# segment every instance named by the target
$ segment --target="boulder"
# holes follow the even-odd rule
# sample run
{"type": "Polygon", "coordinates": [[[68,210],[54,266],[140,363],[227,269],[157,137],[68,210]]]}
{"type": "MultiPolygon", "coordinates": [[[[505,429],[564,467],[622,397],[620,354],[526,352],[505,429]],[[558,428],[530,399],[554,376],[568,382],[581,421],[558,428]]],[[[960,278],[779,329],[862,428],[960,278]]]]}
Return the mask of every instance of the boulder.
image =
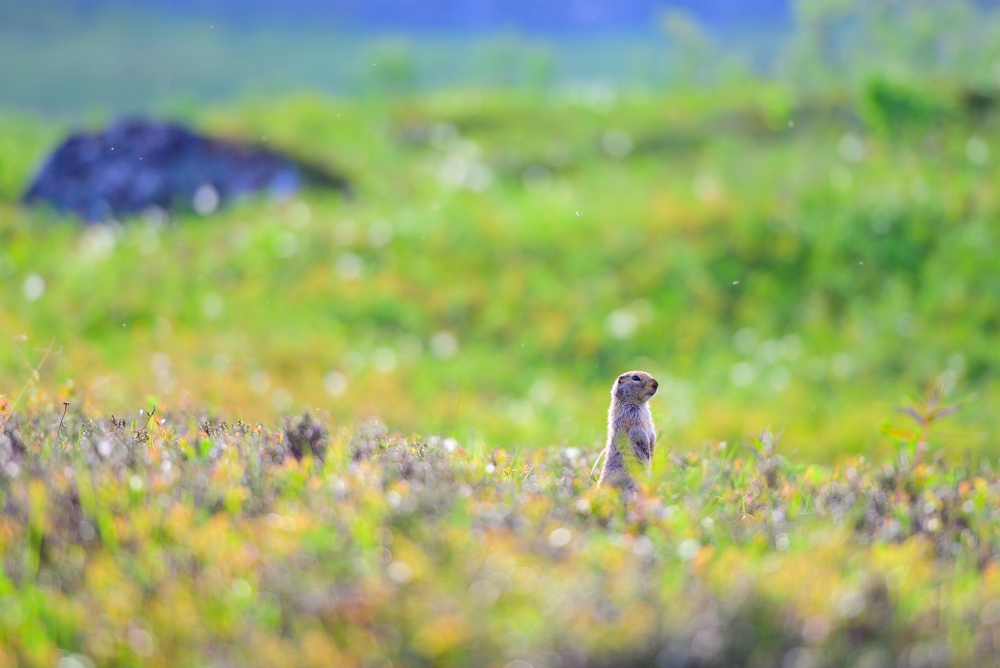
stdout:
{"type": "Polygon", "coordinates": [[[46,202],[61,211],[77,213],[85,222],[101,222],[111,219],[121,219],[154,207],[169,210],[193,210],[204,215],[235,199],[265,191],[277,197],[287,197],[306,185],[347,191],[346,180],[323,169],[258,145],[202,136],[178,124],[139,120],[117,122],[97,134],[73,134],[51,154],[23,197],[24,203],[46,202]]]}

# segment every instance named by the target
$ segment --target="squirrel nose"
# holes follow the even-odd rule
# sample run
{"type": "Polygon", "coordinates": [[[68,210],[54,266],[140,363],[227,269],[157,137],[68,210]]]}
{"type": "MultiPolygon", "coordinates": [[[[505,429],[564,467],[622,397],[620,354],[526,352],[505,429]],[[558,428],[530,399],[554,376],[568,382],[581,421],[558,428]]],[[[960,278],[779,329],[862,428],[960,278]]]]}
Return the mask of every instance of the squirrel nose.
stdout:
{"type": "Polygon", "coordinates": [[[658,388],[658,381],[654,380],[653,379],[652,384],[654,390],[658,388]]]}

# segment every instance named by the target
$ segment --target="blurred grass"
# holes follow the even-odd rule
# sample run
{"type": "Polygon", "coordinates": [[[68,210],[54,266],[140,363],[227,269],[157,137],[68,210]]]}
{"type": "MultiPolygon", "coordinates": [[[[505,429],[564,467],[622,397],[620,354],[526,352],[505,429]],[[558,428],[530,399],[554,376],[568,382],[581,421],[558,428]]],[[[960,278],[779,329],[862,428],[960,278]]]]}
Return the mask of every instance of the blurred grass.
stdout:
{"type": "MultiPolygon", "coordinates": [[[[417,93],[413,56],[397,46],[398,80],[373,80],[355,100],[304,94],[204,107],[179,99],[160,109],[206,132],[266,143],[346,174],[355,184],[353,199],[309,190],[288,201],[248,199],[209,217],[151,215],[95,227],[16,203],[38,163],[71,129],[64,121],[0,110],[0,547],[0,666],[484,666],[500,668],[582,668],[592,666],[853,666],[861,668],[998,665],[1000,627],[996,386],[999,316],[996,82],[990,79],[998,15],[963,3],[879,3],[800,1],[785,73],[765,81],[720,62],[729,56],[694,31],[668,90],[594,84],[417,93]],[[601,446],[610,380],[638,366],[661,380],[652,408],[662,435],[640,500],[628,505],[587,477],[601,446]],[[958,414],[927,432],[895,410],[933,386],[963,404],[958,414]],[[295,417],[275,430],[276,416],[309,408],[320,418],[295,417]]],[[[55,91],[16,67],[8,73],[21,91],[55,91]]],[[[500,67],[520,67],[514,37],[500,67]]]]}
{"type": "Polygon", "coordinates": [[[971,110],[960,87],[874,84],[856,94],[805,98],[781,84],[742,79],[716,88],[658,93],[589,87],[552,92],[486,90],[347,100],[307,95],[185,112],[185,120],[208,132],[264,142],[345,172],[357,184],[353,200],[311,191],[292,201],[249,200],[204,219],[186,215],[83,229],[76,221],[15,204],[35,165],[68,128],[8,111],[0,118],[0,337],[0,390],[13,393],[51,340],[57,352],[42,371],[43,389],[71,388],[71,399],[107,412],[134,409],[144,396],[178,409],[206,405],[224,417],[254,420],[299,406],[322,408],[339,424],[374,415],[402,428],[507,444],[591,446],[601,439],[608,381],[627,368],[644,367],[660,379],[662,391],[652,407],[669,445],[695,449],[708,438],[735,442],[766,426],[786,432],[786,444],[808,460],[888,446],[875,429],[895,405],[941,379],[951,391],[981,397],[956,421],[950,447],[982,450],[996,429],[998,285],[993,102],[971,110]],[[30,302],[22,289],[32,275],[44,281],[44,295],[30,302]]]}
{"type": "Polygon", "coordinates": [[[989,461],[933,456],[917,465],[907,447],[882,461],[848,456],[835,466],[807,465],[775,455],[773,437],[766,433],[748,448],[720,445],[672,458],[659,449],[650,472],[639,479],[643,498],[624,507],[613,490],[593,487],[588,473],[597,449],[559,448],[509,451],[432,436],[403,438],[372,422],[328,436],[308,418],[279,431],[176,413],[108,419],[40,407],[14,414],[4,407],[0,441],[0,660],[2,666],[369,666],[491,666],[511,668],[577,666],[996,666],[1000,625],[997,512],[1000,481],[989,461]]]}

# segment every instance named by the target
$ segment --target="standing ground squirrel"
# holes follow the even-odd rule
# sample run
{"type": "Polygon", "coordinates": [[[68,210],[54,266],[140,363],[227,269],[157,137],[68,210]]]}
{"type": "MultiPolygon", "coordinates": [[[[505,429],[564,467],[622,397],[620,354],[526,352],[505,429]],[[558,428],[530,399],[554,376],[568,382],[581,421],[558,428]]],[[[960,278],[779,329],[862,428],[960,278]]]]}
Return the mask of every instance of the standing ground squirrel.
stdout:
{"type": "Polygon", "coordinates": [[[612,398],[608,414],[608,434],[605,452],[606,459],[598,483],[608,482],[632,492],[636,492],[636,486],[629,474],[629,470],[650,464],[656,434],[648,402],[658,389],[658,382],[649,374],[643,371],[630,371],[618,377],[611,391],[612,398]]]}

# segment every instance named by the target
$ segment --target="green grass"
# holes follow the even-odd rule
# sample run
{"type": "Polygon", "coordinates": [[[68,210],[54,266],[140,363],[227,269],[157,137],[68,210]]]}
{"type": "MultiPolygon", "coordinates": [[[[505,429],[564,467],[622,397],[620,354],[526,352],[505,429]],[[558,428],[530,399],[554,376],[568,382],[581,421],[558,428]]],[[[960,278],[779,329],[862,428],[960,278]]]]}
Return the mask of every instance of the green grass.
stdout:
{"type": "MultiPolygon", "coordinates": [[[[205,132],[269,144],[347,175],[355,197],[307,190],[291,201],[246,200],[210,216],[146,216],[95,227],[17,202],[34,169],[70,128],[63,122],[8,110],[0,112],[0,573],[0,666],[348,666],[536,668],[748,666],[890,668],[1000,665],[1000,476],[996,473],[1000,303],[997,97],[991,93],[994,15],[952,3],[919,5],[802,3],[783,77],[764,82],[690,52],[670,90],[598,86],[401,93],[391,80],[362,87],[397,94],[343,99],[304,94],[212,108],[178,100],[160,108],[205,132]],[[661,437],[639,498],[627,504],[588,477],[602,444],[610,383],[632,367],[653,372],[661,385],[651,405],[661,437]],[[689,87],[703,63],[712,86],[689,87]]],[[[11,69],[17,95],[82,95],[43,82],[72,70],[41,64],[38,79],[11,69]]],[[[162,35],[144,58],[166,49],[162,35]]]]}
{"type": "Polygon", "coordinates": [[[188,113],[188,120],[203,130],[267,143],[340,170],[357,185],[354,199],[311,191],[288,203],[254,199],[204,219],[184,214],[161,225],[139,219],[95,229],[14,203],[39,158],[59,140],[63,126],[6,113],[0,125],[0,247],[0,337],[16,344],[0,348],[0,390],[14,396],[51,341],[54,352],[40,372],[44,392],[107,413],[138,409],[151,401],[180,410],[206,406],[225,419],[256,420],[305,406],[326,411],[338,425],[375,415],[406,431],[435,432],[504,447],[593,446],[601,440],[609,382],[625,369],[643,367],[659,378],[663,392],[651,404],[667,443],[683,450],[711,441],[738,442],[765,427],[785,432],[785,446],[812,462],[890,446],[877,429],[893,407],[940,380],[958,396],[977,395],[946,439],[953,451],[989,452],[996,427],[997,330],[1000,325],[993,116],[965,112],[958,91],[878,88],[868,96],[801,99],[781,84],[748,81],[688,93],[470,91],[348,101],[310,96],[188,113]],[[21,293],[31,275],[42,277],[46,291],[36,302],[21,293]]]}
{"type": "Polygon", "coordinates": [[[994,111],[967,109],[955,87],[912,89],[879,79],[855,95],[806,96],[785,85],[747,80],[704,90],[466,91],[348,100],[306,95],[181,114],[200,130],[274,145],[348,175],[355,197],[307,190],[291,201],[246,200],[211,216],[144,217],[96,227],[16,203],[32,169],[68,128],[8,111],[0,118],[0,329],[0,505],[0,666],[485,666],[498,668],[620,666],[996,666],[1000,628],[996,451],[1000,312],[994,111]],[[642,497],[628,505],[588,477],[600,449],[610,382],[630,367],[652,371],[662,390],[651,404],[661,435],[651,471],[639,479],[642,497]],[[921,433],[897,406],[928,412],[938,400],[962,403],[959,413],[921,433]],[[278,417],[306,409],[321,418],[274,428],[278,417]],[[948,395],[912,404],[932,386],[948,395]]]}
{"type": "Polygon", "coordinates": [[[285,430],[213,422],[179,413],[108,420],[77,413],[38,409],[12,416],[5,409],[0,450],[0,665],[6,666],[497,666],[728,666],[825,665],[849,666],[996,665],[1000,615],[998,475],[986,459],[955,461],[936,453],[916,463],[907,447],[885,460],[853,456],[830,468],[778,456],[769,433],[748,447],[720,446],[673,457],[659,448],[650,472],[638,478],[643,497],[624,506],[612,489],[594,487],[588,476],[597,451],[566,448],[507,451],[433,437],[401,437],[372,422],[327,436],[318,423],[286,423],[285,430]]]}

